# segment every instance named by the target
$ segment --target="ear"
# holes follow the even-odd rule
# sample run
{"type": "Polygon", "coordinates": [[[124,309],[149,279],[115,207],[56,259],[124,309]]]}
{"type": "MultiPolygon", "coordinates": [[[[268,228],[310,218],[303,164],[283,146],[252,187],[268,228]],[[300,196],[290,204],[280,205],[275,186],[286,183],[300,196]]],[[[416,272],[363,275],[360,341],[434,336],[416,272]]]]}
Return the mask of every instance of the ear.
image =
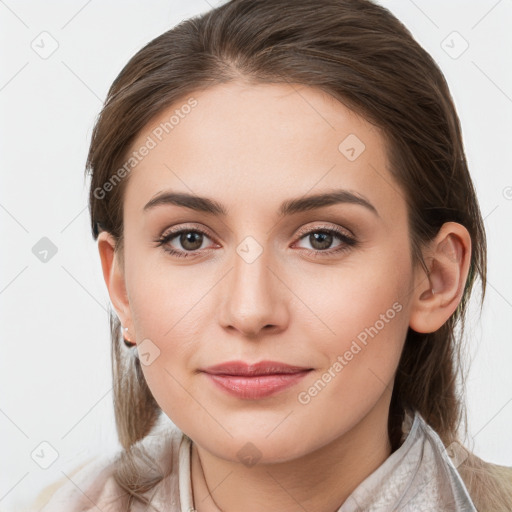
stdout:
{"type": "Polygon", "coordinates": [[[428,333],[436,331],[446,322],[456,309],[461,300],[470,266],[471,256],[471,238],[466,228],[459,223],[451,222],[445,222],[441,228],[435,239],[431,241],[424,255],[425,261],[430,272],[426,276],[423,267],[418,265],[415,272],[415,285],[411,302],[410,327],[415,331],[421,333],[428,333]]]}
{"type": "Polygon", "coordinates": [[[115,251],[115,239],[111,234],[106,231],[102,231],[98,236],[97,240],[103,275],[111,301],[123,327],[128,327],[128,333],[127,338],[131,339],[129,334],[133,332],[132,325],[132,321],[128,298],[126,290],[124,271],[119,258],[119,253],[115,251]]]}

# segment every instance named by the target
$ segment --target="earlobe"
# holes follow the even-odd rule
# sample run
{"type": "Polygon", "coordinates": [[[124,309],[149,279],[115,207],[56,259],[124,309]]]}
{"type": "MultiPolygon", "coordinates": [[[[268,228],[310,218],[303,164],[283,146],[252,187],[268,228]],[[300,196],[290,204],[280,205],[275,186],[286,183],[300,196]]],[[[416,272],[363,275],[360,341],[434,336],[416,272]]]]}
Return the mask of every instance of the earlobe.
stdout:
{"type": "Polygon", "coordinates": [[[98,236],[97,240],[103,275],[112,304],[120,320],[122,325],[127,326],[131,325],[131,320],[129,303],[126,291],[124,272],[119,261],[119,254],[115,252],[116,242],[114,236],[103,230],[98,236]]]}
{"type": "Polygon", "coordinates": [[[453,222],[448,222],[443,225],[435,238],[429,245],[425,259],[430,273],[426,276],[424,270],[419,264],[416,269],[415,286],[411,303],[410,326],[415,332],[426,333],[433,332],[440,328],[450,317],[456,309],[461,300],[469,269],[471,257],[471,238],[466,228],[460,224],[453,222]]]}

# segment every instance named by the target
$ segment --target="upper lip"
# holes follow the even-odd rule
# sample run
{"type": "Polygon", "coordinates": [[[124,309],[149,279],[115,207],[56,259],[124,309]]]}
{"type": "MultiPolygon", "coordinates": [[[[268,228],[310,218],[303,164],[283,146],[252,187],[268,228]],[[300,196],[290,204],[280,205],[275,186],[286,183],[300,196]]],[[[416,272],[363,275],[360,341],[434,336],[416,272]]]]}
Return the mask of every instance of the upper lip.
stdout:
{"type": "Polygon", "coordinates": [[[280,374],[291,374],[311,370],[311,368],[294,366],[279,362],[273,361],[262,361],[257,363],[251,364],[241,361],[230,361],[211,366],[201,370],[209,374],[218,375],[249,376],[254,376],[280,374]]]}

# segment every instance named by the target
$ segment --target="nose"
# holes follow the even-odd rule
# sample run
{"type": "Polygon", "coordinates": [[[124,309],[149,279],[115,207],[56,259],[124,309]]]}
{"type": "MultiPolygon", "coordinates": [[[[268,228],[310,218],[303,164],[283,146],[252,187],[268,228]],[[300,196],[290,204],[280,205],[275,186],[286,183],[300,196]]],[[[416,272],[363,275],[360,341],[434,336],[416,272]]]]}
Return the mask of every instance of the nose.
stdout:
{"type": "Polygon", "coordinates": [[[283,278],[264,250],[254,261],[248,260],[236,253],[233,259],[233,267],[223,280],[221,291],[220,307],[217,309],[219,317],[219,323],[225,329],[238,332],[247,338],[255,339],[271,333],[275,334],[286,329],[289,317],[287,303],[291,293],[283,282],[283,278]]]}

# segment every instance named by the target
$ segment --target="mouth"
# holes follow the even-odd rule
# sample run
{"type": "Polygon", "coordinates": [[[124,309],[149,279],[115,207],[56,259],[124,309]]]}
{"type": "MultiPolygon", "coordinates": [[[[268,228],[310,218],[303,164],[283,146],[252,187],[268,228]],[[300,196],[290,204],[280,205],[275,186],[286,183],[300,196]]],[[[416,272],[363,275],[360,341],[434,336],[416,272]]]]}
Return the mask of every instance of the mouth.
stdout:
{"type": "Polygon", "coordinates": [[[314,369],[305,367],[293,366],[279,362],[267,361],[251,364],[240,361],[232,361],[209,367],[201,370],[216,387],[231,395],[242,399],[253,400],[264,398],[278,393],[295,385],[314,369]]]}

